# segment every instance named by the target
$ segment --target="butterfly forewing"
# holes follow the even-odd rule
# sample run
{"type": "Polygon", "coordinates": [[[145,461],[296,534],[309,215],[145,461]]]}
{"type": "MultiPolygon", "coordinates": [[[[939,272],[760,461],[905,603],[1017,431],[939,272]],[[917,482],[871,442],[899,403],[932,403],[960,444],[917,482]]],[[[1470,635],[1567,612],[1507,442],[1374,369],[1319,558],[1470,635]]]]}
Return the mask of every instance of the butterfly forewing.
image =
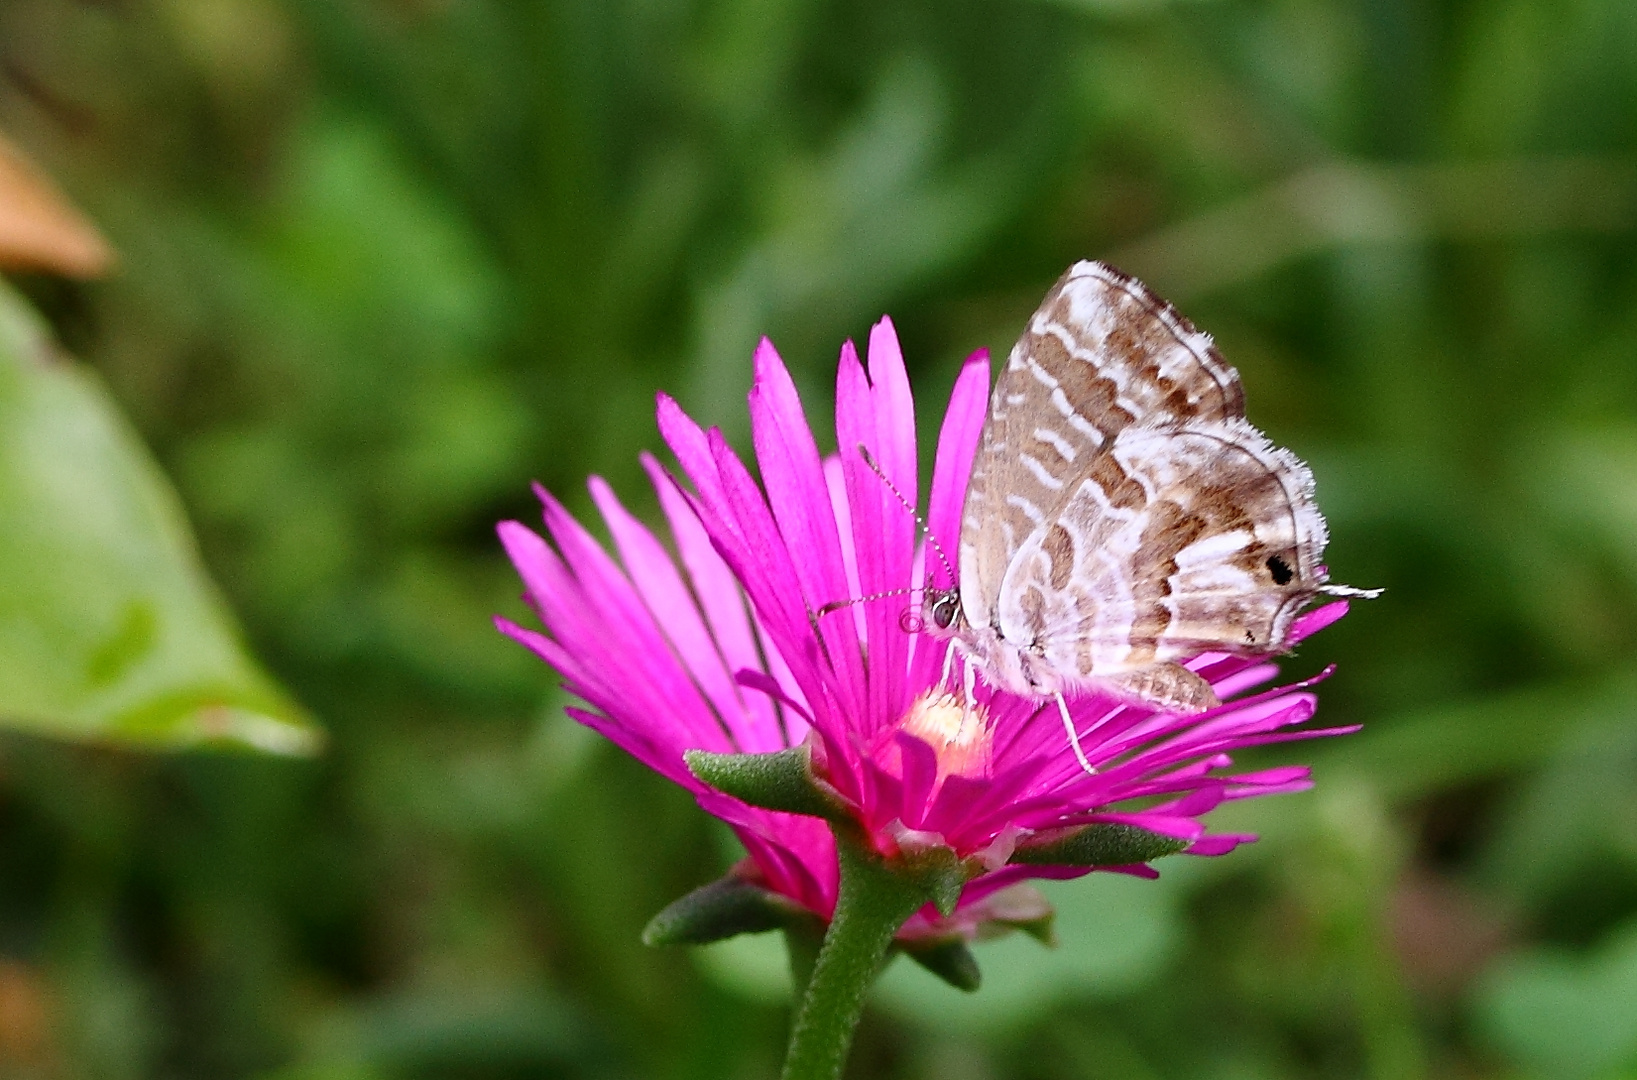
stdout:
{"type": "Polygon", "coordinates": [[[1274,446],[1246,421],[1239,378],[1202,333],[1138,282],[1100,263],[1078,263],[1047,294],[997,380],[965,504],[960,549],[961,601],[973,653],[991,659],[991,671],[1033,671],[1018,691],[1103,680],[1209,650],[1268,652],[1282,648],[1291,618],[1323,582],[1324,524],[1312,502],[1312,476],[1295,456],[1274,446]]]}
{"type": "Polygon", "coordinates": [[[973,623],[986,623],[1003,574],[1030,533],[1045,526],[1072,493],[1071,481],[1091,471],[1117,504],[1132,505],[1141,498],[1105,451],[1119,432],[1131,425],[1243,417],[1243,395],[1236,372],[1217,353],[1208,337],[1134,279],[1100,263],[1082,262],[1070,268],[1045,296],[997,380],[965,504],[961,551],[962,606],[973,623]]]}

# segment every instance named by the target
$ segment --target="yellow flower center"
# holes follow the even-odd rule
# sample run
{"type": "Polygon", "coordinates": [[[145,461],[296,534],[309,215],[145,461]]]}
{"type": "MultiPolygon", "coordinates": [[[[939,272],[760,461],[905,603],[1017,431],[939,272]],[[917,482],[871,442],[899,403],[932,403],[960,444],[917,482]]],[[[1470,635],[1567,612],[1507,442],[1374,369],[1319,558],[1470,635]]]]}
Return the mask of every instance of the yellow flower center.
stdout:
{"type": "Polygon", "coordinates": [[[901,729],[931,745],[937,756],[939,778],[954,775],[971,777],[984,775],[988,768],[992,742],[992,735],[987,712],[975,702],[965,704],[953,694],[928,692],[914,702],[901,725],[901,729]]]}

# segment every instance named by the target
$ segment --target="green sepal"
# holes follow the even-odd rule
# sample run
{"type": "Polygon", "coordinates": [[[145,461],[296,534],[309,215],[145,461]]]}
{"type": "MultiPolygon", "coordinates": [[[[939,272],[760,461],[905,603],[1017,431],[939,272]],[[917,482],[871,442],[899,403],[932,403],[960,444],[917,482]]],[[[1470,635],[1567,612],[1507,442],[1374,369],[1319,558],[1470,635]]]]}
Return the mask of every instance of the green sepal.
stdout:
{"type": "Polygon", "coordinates": [[[820,923],[816,916],[783,897],[735,873],[694,890],[666,907],[649,922],[642,934],[643,943],[651,946],[708,944],[742,934],[790,928],[804,921],[820,923]]]}
{"type": "Polygon", "coordinates": [[[887,861],[894,871],[915,882],[924,891],[926,898],[946,918],[953,914],[959,902],[965,883],[980,872],[981,868],[960,860],[948,847],[931,847],[923,850],[906,851],[887,861]]]}
{"type": "Polygon", "coordinates": [[[1053,912],[1039,918],[1025,921],[1007,922],[1006,924],[1048,947],[1056,947],[1055,920],[1057,913],[1053,912]]]}
{"type": "Polygon", "coordinates": [[[1041,843],[1018,845],[1009,862],[1020,864],[1102,867],[1135,865],[1184,851],[1191,841],[1162,835],[1132,826],[1118,823],[1099,823],[1072,830],[1052,837],[1041,843]]]}
{"type": "Polygon", "coordinates": [[[756,807],[835,820],[845,820],[846,810],[834,793],[821,784],[813,772],[811,748],[804,744],[781,751],[755,754],[721,754],[698,750],[684,752],[685,763],[695,777],[715,789],[756,807]]]}
{"type": "Polygon", "coordinates": [[[897,942],[897,947],[912,960],[956,989],[968,992],[975,992],[981,986],[981,971],[972,952],[963,939],[954,937],[928,940],[923,942],[897,942]]]}

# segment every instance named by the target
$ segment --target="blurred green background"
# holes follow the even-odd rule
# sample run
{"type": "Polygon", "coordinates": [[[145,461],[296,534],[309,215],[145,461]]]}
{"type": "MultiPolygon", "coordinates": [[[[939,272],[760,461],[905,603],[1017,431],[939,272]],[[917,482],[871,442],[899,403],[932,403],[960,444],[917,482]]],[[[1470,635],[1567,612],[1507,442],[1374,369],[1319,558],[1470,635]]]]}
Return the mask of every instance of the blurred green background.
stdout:
{"type": "Polygon", "coordinates": [[[583,476],[595,470],[650,514],[637,464],[659,387],[739,438],[754,339],[772,335],[823,423],[837,347],[886,311],[898,321],[930,438],[960,357],[979,345],[1003,354],[1048,284],[1075,258],[1102,257],[1142,276],[1214,334],[1245,377],[1252,419],[1315,466],[1338,580],[1389,589],[1285,665],[1297,675],[1338,660],[1321,713],[1364,734],[1283,755],[1317,761],[1318,790],[1220,814],[1265,840],[1224,860],[1170,860],[1157,884],[1102,877],[1056,887],[1062,947],[1009,940],[978,948],[990,984],[970,998],[894,968],[864,1023],[850,1076],[957,1080],[1637,1077],[1637,4],[1615,0],[5,0],[0,6],[0,128],[58,181],[118,250],[117,272],[91,284],[20,272],[9,283],[84,367],[59,359],[16,295],[5,298],[0,344],[35,366],[1,381],[0,639],[0,707],[20,728],[0,739],[0,1075],[33,1078],[755,1078],[775,1076],[787,1023],[776,938],[744,938],[694,954],[641,947],[645,919],[734,859],[731,842],[682,794],[566,721],[552,673],[489,627],[492,612],[522,613],[492,523],[531,516],[534,477],[584,509],[583,476]],[[120,748],[228,740],[289,752],[315,748],[309,713],[326,732],[316,757],[120,748]],[[16,481],[97,453],[85,487],[16,481]],[[215,586],[194,565],[177,495],[215,586]]]}

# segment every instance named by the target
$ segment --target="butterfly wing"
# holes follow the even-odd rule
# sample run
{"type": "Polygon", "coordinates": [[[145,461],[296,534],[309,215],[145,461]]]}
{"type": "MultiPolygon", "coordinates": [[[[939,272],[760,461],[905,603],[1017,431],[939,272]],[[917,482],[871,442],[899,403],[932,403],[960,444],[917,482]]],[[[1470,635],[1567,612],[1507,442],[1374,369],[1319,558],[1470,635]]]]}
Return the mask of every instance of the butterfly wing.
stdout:
{"type": "Polygon", "coordinates": [[[1045,296],[996,382],[964,505],[959,558],[962,610],[971,625],[993,626],[1007,572],[1027,542],[1041,543],[1085,478],[1098,483],[1117,500],[1137,498],[1141,491],[1119,488],[1121,471],[1109,452],[1120,433],[1133,425],[1223,421],[1243,417],[1243,395],[1236,373],[1215,350],[1209,338],[1135,279],[1101,263],[1083,262],[1073,265],[1045,296]]]}
{"type": "Polygon", "coordinates": [[[1324,586],[1325,525],[1313,501],[1312,473],[1293,454],[1275,446],[1246,421],[1238,375],[1186,319],[1136,281],[1099,263],[1073,266],[1045,298],[997,382],[966,502],[961,545],[961,599],[969,647],[985,660],[988,678],[1016,692],[1044,694],[1094,682],[1132,699],[1180,711],[1197,711],[1217,703],[1209,684],[1175,662],[1210,650],[1262,655],[1283,649],[1294,615],[1324,586]]]}
{"type": "Polygon", "coordinates": [[[1326,538],[1324,522],[1312,499],[1312,474],[1293,454],[1275,446],[1242,419],[1174,427],[1128,427],[1115,438],[1106,468],[1120,471],[1115,484],[1087,477],[1044,530],[1028,537],[1004,577],[997,605],[1001,635],[1011,641],[1034,643],[1045,663],[1068,683],[1104,679],[1214,650],[1257,655],[1282,649],[1292,620],[1326,581],[1321,559],[1326,538]],[[1142,499],[1110,497],[1127,483],[1142,492],[1142,499]]]}

